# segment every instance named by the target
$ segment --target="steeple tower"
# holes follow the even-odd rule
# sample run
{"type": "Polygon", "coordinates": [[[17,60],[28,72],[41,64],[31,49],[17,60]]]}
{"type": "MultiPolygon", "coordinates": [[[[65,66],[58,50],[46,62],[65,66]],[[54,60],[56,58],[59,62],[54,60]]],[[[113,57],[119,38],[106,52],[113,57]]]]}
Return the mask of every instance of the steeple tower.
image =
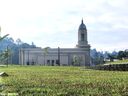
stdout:
{"type": "Polygon", "coordinates": [[[78,43],[77,47],[80,48],[84,48],[88,46],[90,45],[88,45],[87,36],[87,30],[86,26],[83,21],[83,19],[82,17],[81,23],[78,30],[78,43]]]}
{"type": "Polygon", "coordinates": [[[83,17],[82,20],[81,24],[83,24],[83,17]]]}

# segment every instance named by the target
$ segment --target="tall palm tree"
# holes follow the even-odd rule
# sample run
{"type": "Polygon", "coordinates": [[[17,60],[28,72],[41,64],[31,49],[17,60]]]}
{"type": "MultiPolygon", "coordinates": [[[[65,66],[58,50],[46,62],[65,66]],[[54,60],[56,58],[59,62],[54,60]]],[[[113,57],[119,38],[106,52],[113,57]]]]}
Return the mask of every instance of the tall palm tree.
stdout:
{"type": "Polygon", "coordinates": [[[1,41],[9,35],[10,34],[7,34],[3,36],[1,36],[1,25],[0,28],[0,41],[1,41]]]}
{"type": "MultiPolygon", "coordinates": [[[[9,35],[10,34],[7,34],[3,36],[1,36],[1,25],[0,28],[0,41],[1,41],[9,35]]],[[[7,52],[8,52],[9,55],[9,51],[4,51],[6,52],[4,52],[5,58],[7,54],[7,52]],[[6,53],[6,54],[5,55],[5,53],[6,53]]],[[[3,54],[1,55],[0,56],[3,56],[3,54]]],[[[8,65],[7,64],[7,66],[8,66],[8,65]]]]}

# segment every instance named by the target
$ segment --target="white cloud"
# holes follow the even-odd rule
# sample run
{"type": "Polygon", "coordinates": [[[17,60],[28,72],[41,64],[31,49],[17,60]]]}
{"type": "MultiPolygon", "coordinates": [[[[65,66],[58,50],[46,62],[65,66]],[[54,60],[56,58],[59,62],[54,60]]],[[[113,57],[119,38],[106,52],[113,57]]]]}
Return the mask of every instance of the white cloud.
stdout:
{"type": "MultiPolygon", "coordinates": [[[[122,48],[127,48],[128,46],[127,42],[125,42],[127,39],[124,42],[123,38],[127,38],[128,32],[127,34],[128,26],[127,28],[128,23],[127,16],[128,18],[128,14],[127,7],[128,1],[126,0],[1,0],[0,3],[1,4],[0,9],[1,14],[0,15],[0,25],[2,28],[2,34],[6,34],[9,33],[11,37],[15,39],[20,38],[25,42],[31,43],[33,41],[36,45],[41,46],[48,46],[53,47],[58,46],[58,42],[61,47],[73,47],[76,45],[77,41],[77,33],[79,25],[81,22],[81,18],[83,17],[88,30],[89,38],[89,43],[94,47],[109,50],[113,50],[115,46],[113,44],[114,41],[113,36],[115,37],[118,43],[119,41],[122,48]],[[120,38],[121,34],[120,32],[124,32],[126,34],[121,36],[120,38]],[[108,38],[108,44],[104,44],[108,38]],[[98,38],[101,37],[103,38],[98,38]]],[[[116,49],[121,48],[119,45],[116,49]]]]}

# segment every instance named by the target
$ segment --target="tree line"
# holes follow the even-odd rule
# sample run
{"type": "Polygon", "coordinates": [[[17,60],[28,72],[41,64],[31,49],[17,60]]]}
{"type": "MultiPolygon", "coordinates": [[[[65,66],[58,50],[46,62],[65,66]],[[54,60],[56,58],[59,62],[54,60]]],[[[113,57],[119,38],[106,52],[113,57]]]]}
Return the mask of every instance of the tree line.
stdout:
{"type": "Polygon", "coordinates": [[[20,40],[22,39],[18,39],[14,41],[14,39],[10,37],[8,37],[4,38],[4,39],[0,41],[0,63],[7,64],[19,64],[19,49],[22,48],[36,48],[36,46],[32,41],[32,44],[25,43],[20,40]]]}
{"type": "Polygon", "coordinates": [[[127,49],[123,51],[122,50],[120,51],[114,51],[110,52],[106,51],[105,52],[101,51],[97,51],[96,49],[92,49],[90,53],[91,57],[92,64],[96,65],[99,64],[103,64],[110,61],[110,62],[114,62],[112,61],[117,60],[128,59],[128,49],[127,49]]]}

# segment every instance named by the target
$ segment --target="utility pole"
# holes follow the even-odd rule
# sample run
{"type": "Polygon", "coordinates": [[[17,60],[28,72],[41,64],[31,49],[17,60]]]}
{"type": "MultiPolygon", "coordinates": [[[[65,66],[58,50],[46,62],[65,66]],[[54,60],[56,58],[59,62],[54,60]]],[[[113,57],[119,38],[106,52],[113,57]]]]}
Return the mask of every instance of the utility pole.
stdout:
{"type": "Polygon", "coordinates": [[[25,58],[25,54],[24,56],[25,52],[23,49],[23,61],[22,63],[23,65],[27,63],[23,62],[26,61],[24,60],[25,58]]]}
{"type": "Polygon", "coordinates": [[[7,66],[8,68],[9,58],[9,49],[7,45],[7,51],[6,49],[7,54],[6,52],[7,56],[7,66]]]}
{"type": "Polygon", "coordinates": [[[5,53],[5,57],[7,58],[6,63],[7,63],[7,67],[8,67],[9,61],[9,54],[10,56],[9,51],[9,47],[8,49],[9,45],[8,45],[6,50],[5,53]]]}
{"type": "Polygon", "coordinates": [[[28,51],[28,60],[27,65],[30,65],[29,58],[29,49],[28,51]]]}
{"type": "Polygon", "coordinates": [[[60,67],[60,48],[58,46],[58,64],[60,67]]]}

